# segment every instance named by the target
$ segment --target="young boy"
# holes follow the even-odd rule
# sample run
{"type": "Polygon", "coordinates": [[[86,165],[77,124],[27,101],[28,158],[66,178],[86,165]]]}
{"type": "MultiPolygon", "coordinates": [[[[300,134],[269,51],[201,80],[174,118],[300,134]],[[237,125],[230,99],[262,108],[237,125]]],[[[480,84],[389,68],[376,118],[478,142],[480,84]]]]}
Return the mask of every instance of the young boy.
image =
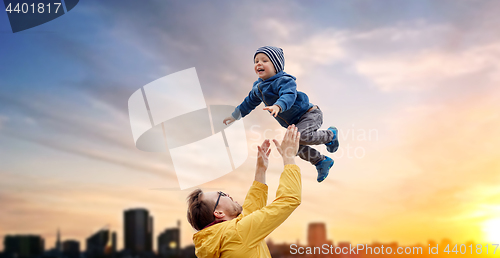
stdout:
{"type": "Polygon", "coordinates": [[[284,58],[283,49],[270,46],[265,46],[258,49],[254,55],[254,69],[259,78],[258,80],[254,82],[253,87],[249,94],[239,106],[235,110],[230,117],[225,118],[223,124],[229,124],[247,115],[263,101],[265,105],[264,110],[268,110],[282,126],[286,128],[290,125],[295,124],[301,134],[300,145],[297,155],[301,158],[316,166],[318,173],[317,181],[321,182],[328,176],[330,168],[333,166],[334,161],[308,145],[312,145],[325,144],[328,151],[332,153],[336,151],[339,145],[336,127],[331,127],[326,130],[318,130],[321,126],[323,122],[323,115],[319,107],[310,103],[308,97],[305,93],[296,90],[295,77],[284,72],[284,58]]]}

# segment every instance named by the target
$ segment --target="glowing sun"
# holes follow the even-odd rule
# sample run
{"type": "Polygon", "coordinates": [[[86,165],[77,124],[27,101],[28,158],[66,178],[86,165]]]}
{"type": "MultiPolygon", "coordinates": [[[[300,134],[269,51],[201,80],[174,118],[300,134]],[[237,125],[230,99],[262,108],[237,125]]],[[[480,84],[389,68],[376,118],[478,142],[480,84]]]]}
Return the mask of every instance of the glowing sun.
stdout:
{"type": "Polygon", "coordinates": [[[495,218],[497,219],[493,219],[486,221],[483,225],[483,230],[486,234],[486,239],[489,241],[496,243],[500,243],[500,218],[495,218]]]}

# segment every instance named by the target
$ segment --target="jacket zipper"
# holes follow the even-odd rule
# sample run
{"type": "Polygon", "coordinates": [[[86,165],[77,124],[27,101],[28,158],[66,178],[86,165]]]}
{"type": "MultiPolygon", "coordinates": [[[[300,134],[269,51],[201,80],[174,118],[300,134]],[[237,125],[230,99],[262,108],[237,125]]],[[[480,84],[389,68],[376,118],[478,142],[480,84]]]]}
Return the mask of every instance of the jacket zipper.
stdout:
{"type": "MultiPolygon", "coordinates": [[[[257,86],[262,96],[262,101],[266,104],[264,105],[269,106],[265,101],[263,93],[259,86],[261,83],[260,81],[257,86]]],[[[288,126],[290,125],[287,121],[278,114],[277,116],[283,120],[288,126]]]]}

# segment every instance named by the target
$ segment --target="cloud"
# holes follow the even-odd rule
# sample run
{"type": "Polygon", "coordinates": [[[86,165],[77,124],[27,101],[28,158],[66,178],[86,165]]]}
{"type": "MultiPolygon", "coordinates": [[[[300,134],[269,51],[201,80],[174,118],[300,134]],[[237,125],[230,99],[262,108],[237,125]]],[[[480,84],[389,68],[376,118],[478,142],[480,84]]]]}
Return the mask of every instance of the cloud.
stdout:
{"type": "Polygon", "coordinates": [[[171,167],[163,163],[155,162],[137,162],[136,159],[130,159],[122,158],[122,156],[115,152],[106,152],[95,150],[91,150],[82,148],[74,147],[52,141],[46,141],[42,139],[27,138],[26,136],[22,136],[21,139],[36,143],[49,148],[65,152],[70,153],[89,158],[96,160],[114,164],[135,170],[139,170],[143,172],[147,172],[162,178],[177,181],[173,171],[171,167]]]}
{"type": "MultiPolygon", "coordinates": [[[[351,65],[358,74],[372,82],[379,90],[386,91],[404,90],[413,91],[428,91],[434,88],[449,85],[459,79],[479,77],[484,77],[493,80],[500,80],[500,67],[496,61],[500,55],[499,40],[485,39],[471,43],[464,38],[464,32],[455,24],[440,23],[434,24],[421,20],[416,20],[368,30],[323,28],[323,30],[311,31],[296,29],[292,33],[285,31],[280,38],[280,46],[285,50],[287,71],[299,77],[304,76],[311,77],[311,71],[315,71],[314,77],[324,77],[326,71],[322,69],[337,64],[351,65]],[[291,38],[296,39],[290,43],[291,38]]],[[[272,19],[268,19],[270,27],[281,25],[272,19]]],[[[479,28],[480,32],[485,33],[488,28],[479,28]]]]}
{"type": "MultiPolygon", "coordinates": [[[[464,31],[463,24],[450,22],[433,23],[423,20],[398,22],[394,25],[383,26],[367,30],[339,30],[331,34],[331,40],[335,39],[343,58],[339,61],[350,63],[358,74],[372,82],[379,89],[383,91],[395,91],[399,90],[418,91],[427,91],[453,83],[458,79],[465,79],[477,77],[483,77],[494,80],[499,80],[500,68],[496,61],[500,55],[499,38],[484,37],[491,29],[480,25],[473,31],[464,31]]],[[[324,38],[322,42],[329,42],[324,38]]]]}
{"type": "Polygon", "coordinates": [[[7,116],[4,116],[0,115],[0,130],[1,130],[5,123],[9,120],[7,116]]]}
{"type": "Polygon", "coordinates": [[[308,36],[305,40],[281,46],[284,50],[286,58],[286,70],[292,74],[300,78],[303,75],[307,74],[311,71],[313,71],[319,67],[330,65],[336,61],[340,61],[346,56],[345,49],[340,45],[343,39],[340,32],[333,30],[326,30],[326,31],[308,36]]]}
{"type": "Polygon", "coordinates": [[[475,46],[462,51],[447,51],[440,49],[427,49],[417,50],[413,53],[397,54],[389,54],[375,58],[363,59],[356,62],[355,65],[358,72],[373,81],[378,88],[384,91],[404,90],[417,91],[427,90],[444,85],[447,85],[451,80],[468,76],[474,77],[479,76],[498,80],[500,72],[500,66],[497,61],[500,56],[500,50],[499,43],[481,46],[475,46]]]}
{"type": "MultiPolygon", "coordinates": [[[[48,97],[42,102],[35,102],[27,101],[23,98],[8,98],[0,96],[4,107],[9,106],[11,110],[16,110],[9,124],[4,126],[3,133],[13,139],[18,139],[65,153],[69,153],[81,157],[88,158],[98,163],[87,163],[89,167],[103,162],[116,165],[126,169],[125,174],[134,173],[141,174],[145,172],[163,179],[165,185],[177,186],[177,179],[169,160],[168,153],[147,153],[136,150],[130,130],[130,126],[127,115],[118,111],[113,107],[97,99],[84,98],[84,102],[72,102],[63,98],[48,97]],[[33,123],[26,123],[24,116],[29,116],[33,123]]],[[[22,154],[30,161],[37,160],[29,157],[33,155],[37,156],[36,151],[28,149],[22,154]]]]}

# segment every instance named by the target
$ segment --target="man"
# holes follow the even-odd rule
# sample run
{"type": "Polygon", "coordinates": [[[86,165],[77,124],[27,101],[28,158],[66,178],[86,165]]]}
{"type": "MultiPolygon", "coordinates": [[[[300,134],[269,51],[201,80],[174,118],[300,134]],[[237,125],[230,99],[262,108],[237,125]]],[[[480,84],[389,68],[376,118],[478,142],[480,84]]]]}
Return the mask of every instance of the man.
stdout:
{"type": "Polygon", "coordinates": [[[275,201],[266,206],[268,190],[265,180],[265,175],[268,165],[268,159],[270,152],[270,140],[265,140],[262,145],[258,147],[258,153],[255,180],[248,193],[242,207],[228,195],[222,192],[209,192],[205,193],[199,189],[192,192],[188,197],[188,221],[198,231],[193,237],[196,249],[196,255],[200,258],[225,257],[271,257],[265,239],[269,234],[288,218],[291,213],[297,208],[301,201],[301,176],[299,167],[295,163],[295,157],[299,148],[300,134],[295,126],[291,125],[287,130],[281,144],[277,141],[273,140],[284,162],[284,170],[281,175],[275,201]]]}

